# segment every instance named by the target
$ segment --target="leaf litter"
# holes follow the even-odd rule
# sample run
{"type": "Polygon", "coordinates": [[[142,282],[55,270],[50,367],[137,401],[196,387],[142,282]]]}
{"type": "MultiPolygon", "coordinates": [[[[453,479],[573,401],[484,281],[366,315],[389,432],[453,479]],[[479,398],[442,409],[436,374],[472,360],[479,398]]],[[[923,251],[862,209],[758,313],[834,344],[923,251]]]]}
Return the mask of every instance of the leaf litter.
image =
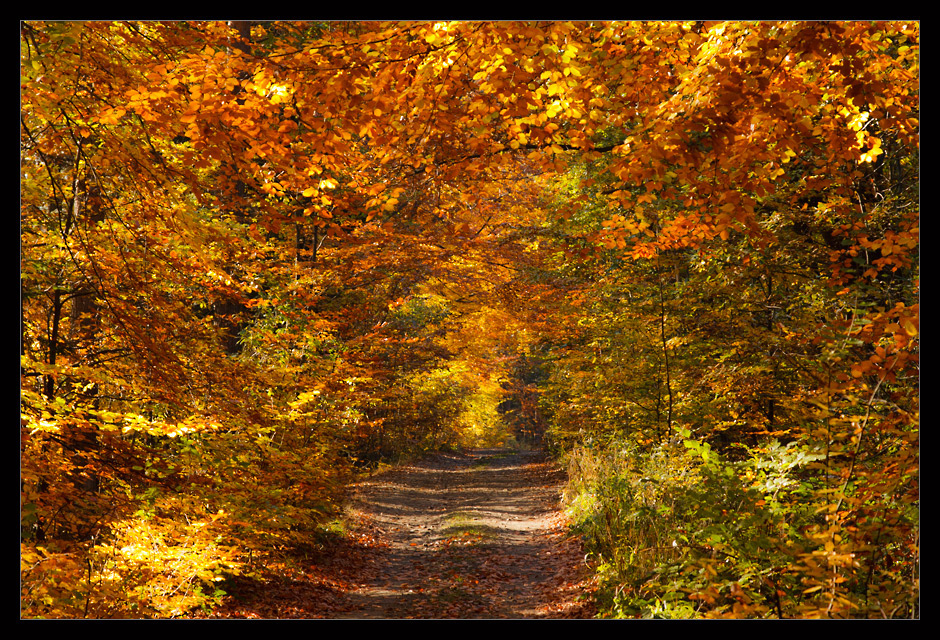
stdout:
{"type": "Polygon", "coordinates": [[[352,486],[346,509],[349,532],[309,553],[303,561],[267,567],[258,578],[235,580],[224,603],[210,617],[249,618],[438,619],[592,618],[595,611],[590,596],[593,582],[578,539],[570,535],[559,499],[566,474],[542,453],[522,450],[479,449],[461,453],[440,453],[375,474],[352,486]]]}

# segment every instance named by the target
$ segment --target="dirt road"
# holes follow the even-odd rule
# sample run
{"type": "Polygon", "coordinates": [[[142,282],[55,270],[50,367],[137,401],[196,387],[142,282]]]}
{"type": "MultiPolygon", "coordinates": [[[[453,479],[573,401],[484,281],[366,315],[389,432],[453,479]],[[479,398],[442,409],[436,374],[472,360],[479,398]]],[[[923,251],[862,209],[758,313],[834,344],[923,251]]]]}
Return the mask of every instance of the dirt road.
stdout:
{"type": "Polygon", "coordinates": [[[551,618],[590,617],[589,607],[577,597],[584,592],[586,571],[578,543],[567,538],[558,502],[564,474],[538,453],[498,450],[475,450],[465,455],[439,454],[412,465],[396,468],[357,485],[349,509],[382,542],[371,555],[369,577],[348,595],[350,609],[339,617],[356,618],[551,618]]]}
{"type": "Polygon", "coordinates": [[[350,533],[313,555],[304,555],[289,563],[270,563],[255,578],[238,577],[224,587],[229,594],[223,605],[208,616],[215,618],[445,619],[496,618],[590,618],[593,614],[589,601],[583,598],[589,587],[589,575],[579,543],[568,536],[558,498],[566,475],[539,453],[493,449],[457,454],[439,454],[371,476],[351,488],[346,519],[353,524],[350,533]]]}

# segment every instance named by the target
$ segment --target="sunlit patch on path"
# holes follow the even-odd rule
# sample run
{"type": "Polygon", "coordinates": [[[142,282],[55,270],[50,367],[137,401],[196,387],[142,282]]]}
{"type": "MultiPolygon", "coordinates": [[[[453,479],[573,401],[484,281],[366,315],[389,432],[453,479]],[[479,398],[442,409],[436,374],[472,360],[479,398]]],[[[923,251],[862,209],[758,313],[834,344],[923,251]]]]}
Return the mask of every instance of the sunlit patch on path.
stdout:
{"type": "Polygon", "coordinates": [[[477,450],[465,455],[440,455],[375,476],[357,486],[351,512],[387,544],[373,550],[371,577],[349,595],[349,610],[340,617],[359,618],[497,618],[590,617],[589,607],[583,599],[585,570],[577,542],[567,539],[558,501],[563,474],[537,453],[499,450],[477,450]]]}

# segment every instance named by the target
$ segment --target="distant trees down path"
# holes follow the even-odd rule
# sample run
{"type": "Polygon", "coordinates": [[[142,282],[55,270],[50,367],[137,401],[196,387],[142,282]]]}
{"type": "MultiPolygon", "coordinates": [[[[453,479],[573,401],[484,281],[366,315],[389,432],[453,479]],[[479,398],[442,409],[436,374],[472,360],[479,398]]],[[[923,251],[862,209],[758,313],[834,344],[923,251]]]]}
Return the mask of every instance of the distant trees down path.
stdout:
{"type": "Polygon", "coordinates": [[[21,615],[25,618],[182,617],[220,601],[222,580],[315,539],[338,513],[343,487],[362,469],[440,449],[518,442],[545,446],[569,463],[568,509],[597,573],[601,615],[617,617],[919,618],[919,23],[912,21],[776,22],[465,22],[21,22],[20,200],[21,314],[21,615]]]}

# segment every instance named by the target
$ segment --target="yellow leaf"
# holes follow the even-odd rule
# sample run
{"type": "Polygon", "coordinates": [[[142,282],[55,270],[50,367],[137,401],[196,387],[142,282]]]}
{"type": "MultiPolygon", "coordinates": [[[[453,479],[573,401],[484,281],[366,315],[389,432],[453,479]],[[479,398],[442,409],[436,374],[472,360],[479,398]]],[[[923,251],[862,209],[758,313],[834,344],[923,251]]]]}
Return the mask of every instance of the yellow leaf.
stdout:
{"type": "Polygon", "coordinates": [[[900,320],[900,324],[904,329],[909,336],[914,337],[918,334],[918,330],[916,326],[910,318],[904,318],[900,320]]]}

